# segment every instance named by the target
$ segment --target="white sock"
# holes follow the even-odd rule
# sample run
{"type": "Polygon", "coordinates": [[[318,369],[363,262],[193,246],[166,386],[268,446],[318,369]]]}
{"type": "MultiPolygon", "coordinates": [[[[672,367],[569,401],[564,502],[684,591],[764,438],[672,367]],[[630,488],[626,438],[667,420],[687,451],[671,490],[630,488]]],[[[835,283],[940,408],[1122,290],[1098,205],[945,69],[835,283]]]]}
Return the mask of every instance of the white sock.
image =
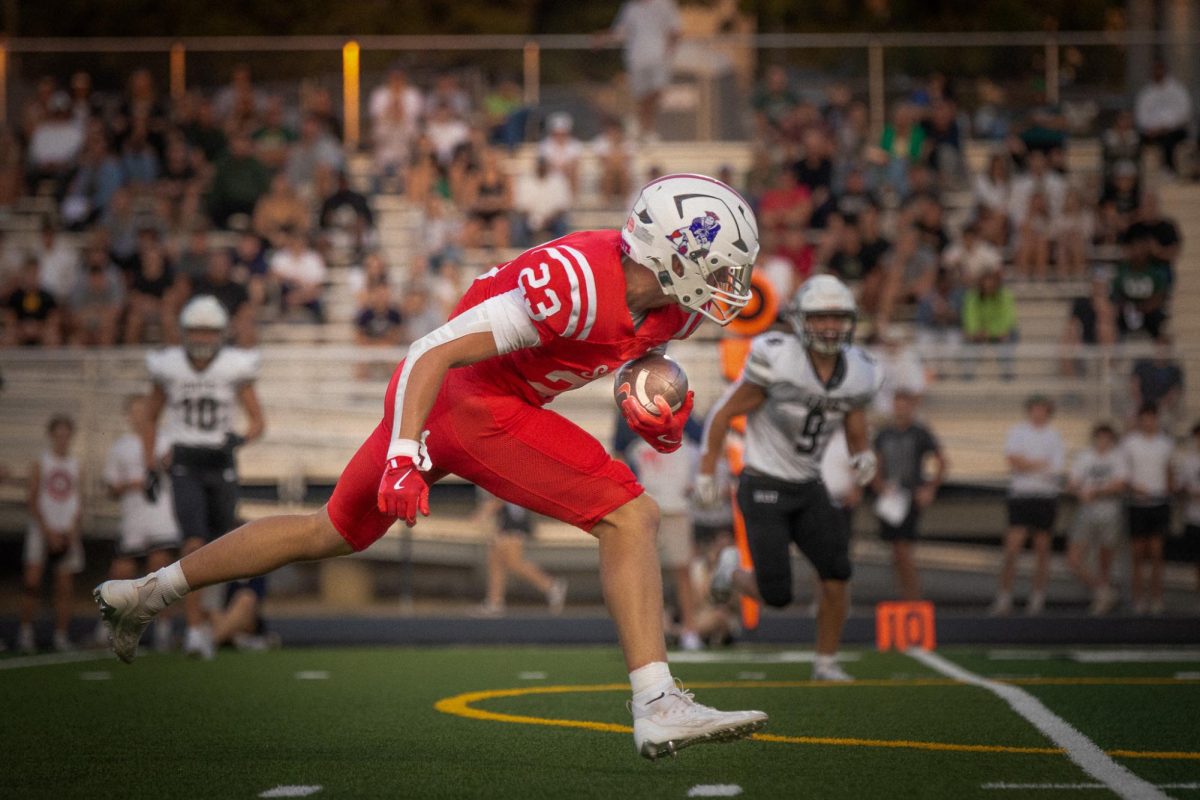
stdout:
{"type": "Polygon", "coordinates": [[[837,665],[837,654],[823,654],[819,653],[815,655],[814,666],[819,669],[823,669],[833,667],[837,665]]]}
{"type": "Polygon", "coordinates": [[[629,673],[634,703],[639,704],[649,700],[659,693],[674,690],[675,686],[673,678],[666,662],[651,662],[629,673]]]}
{"type": "Polygon", "coordinates": [[[160,611],[175,602],[188,593],[190,589],[179,562],[175,562],[152,573],[151,577],[156,579],[156,588],[148,603],[155,611],[160,611]]]}

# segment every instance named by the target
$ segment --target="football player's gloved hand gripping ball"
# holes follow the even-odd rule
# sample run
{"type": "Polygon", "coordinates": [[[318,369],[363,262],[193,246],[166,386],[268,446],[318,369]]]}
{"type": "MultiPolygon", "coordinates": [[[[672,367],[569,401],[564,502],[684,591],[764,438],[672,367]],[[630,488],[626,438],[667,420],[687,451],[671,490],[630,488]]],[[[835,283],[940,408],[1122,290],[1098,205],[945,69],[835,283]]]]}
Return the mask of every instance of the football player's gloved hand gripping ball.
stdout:
{"type": "Polygon", "coordinates": [[[401,440],[393,445],[394,456],[388,459],[379,487],[377,497],[377,509],[382,513],[403,519],[410,526],[415,525],[418,511],[425,516],[429,516],[429,488],[419,467],[428,468],[428,456],[422,457],[423,444],[412,440],[401,440]]]}
{"type": "Polygon", "coordinates": [[[674,452],[682,445],[684,428],[693,406],[694,392],[689,390],[682,405],[677,411],[672,412],[669,403],[660,395],[656,395],[653,399],[657,414],[647,409],[632,396],[627,396],[621,404],[622,413],[626,421],[634,431],[659,452],[664,453],[674,452]]]}

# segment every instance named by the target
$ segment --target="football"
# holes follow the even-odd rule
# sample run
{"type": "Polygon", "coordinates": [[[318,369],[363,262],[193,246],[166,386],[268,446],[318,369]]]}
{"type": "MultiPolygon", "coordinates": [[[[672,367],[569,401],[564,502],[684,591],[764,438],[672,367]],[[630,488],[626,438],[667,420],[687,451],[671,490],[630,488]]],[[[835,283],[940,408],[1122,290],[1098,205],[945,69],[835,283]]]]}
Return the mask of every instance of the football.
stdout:
{"type": "Polygon", "coordinates": [[[616,372],[614,384],[614,397],[619,407],[627,396],[632,396],[646,409],[657,414],[653,398],[659,394],[666,400],[672,411],[677,411],[683,404],[689,388],[687,375],[678,362],[664,355],[652,353],[627,362],[616,372]]]}

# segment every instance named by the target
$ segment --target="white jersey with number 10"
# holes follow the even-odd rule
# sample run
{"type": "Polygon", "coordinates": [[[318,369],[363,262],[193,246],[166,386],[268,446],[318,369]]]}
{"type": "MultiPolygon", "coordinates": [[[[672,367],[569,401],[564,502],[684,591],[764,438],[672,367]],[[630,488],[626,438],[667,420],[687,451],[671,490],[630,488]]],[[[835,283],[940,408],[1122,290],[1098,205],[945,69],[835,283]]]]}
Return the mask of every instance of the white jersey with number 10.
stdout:
{"type": "Polygon", "coordinates": [[[766,402],[747,416],[745,466],[756,473],[791,482],[804,482],[820,479],[822,457],[832,435],[842,424],[848,411],[866,407],[879,389],[884,375],[871,358],[858,347],[849,347],[840,354],[833,374],[826,384],[816,374],[807,350],[795,335],[779,332],[769,332],[754,339],[741,379],[761,387],[767,395],[766,402]]]}
{"type": "Polygon", "coordinates": [[[165,413],[161,429],[170,443],[194,447],[220,448],[233,428],[237,393],[243,385],[254,382],[259,372],[261,359],[257,351],[228,347],[222,348],[203,371],[196,371],[182,347],[173,347],[147,354],[147,366],[153,382],[161,387],[166,397],[165,413]]]}

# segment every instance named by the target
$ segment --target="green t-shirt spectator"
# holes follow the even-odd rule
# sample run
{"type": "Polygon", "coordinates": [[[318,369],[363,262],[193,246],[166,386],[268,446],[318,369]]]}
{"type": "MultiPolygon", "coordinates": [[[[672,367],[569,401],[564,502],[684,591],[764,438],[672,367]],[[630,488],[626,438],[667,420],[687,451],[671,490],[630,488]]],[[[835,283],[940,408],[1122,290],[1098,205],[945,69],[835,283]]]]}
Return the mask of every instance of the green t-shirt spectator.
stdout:
{"type": "Polygon", "coordinates": [[[915,124],[910,127],[908,138],[907,153],[895,152],[897,132],[893,124],[886,124],[880,140],[880,147],[891,157],[897,157],[906,156],[910,162],[918,162],[922,156],[925,137],[925,130],[919,125],[915,124]]]}
{"type": "Polygon", "coordinates": [[[971,289],[965,295],[962,313],[964,335],[969,339],[976,338],[981,335],[990,341],[1002,341],[1010,339],[1015,332],[1017,323],[1014,294],[1006,287],[1000,287],[994,294],[984,295],[977,289],[971,289]]]}
{"type": "Polygon", "coordinates": [[[1160,305],[1158,301],[1166,295],[1170,286],[1171,278],[1169,269],[1166,264],[1160,261],[1153,260],[1139,267],[1130,262],[1121,262],[1113,282],[1113,293],[1116,300],[1131,302],[1142,310],[1149,310],[1149,307],[1160,305]]]}

